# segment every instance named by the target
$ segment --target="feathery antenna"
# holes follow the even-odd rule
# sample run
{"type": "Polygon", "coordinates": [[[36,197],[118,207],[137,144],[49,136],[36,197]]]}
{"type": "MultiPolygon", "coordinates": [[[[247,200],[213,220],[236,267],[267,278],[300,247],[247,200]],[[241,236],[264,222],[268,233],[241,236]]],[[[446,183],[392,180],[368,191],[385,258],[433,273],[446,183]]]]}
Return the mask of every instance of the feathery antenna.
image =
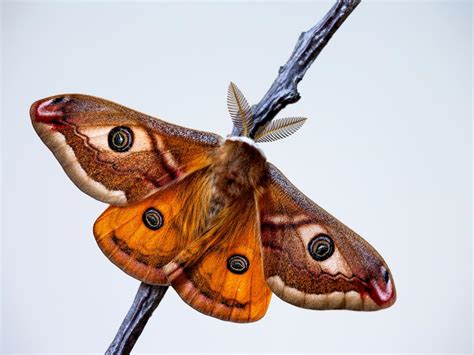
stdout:
{"type": "Polygon", "coordinates": [[[255,142],[271,142],[280,139],[288,137],[294,133],[303,125],[307,118],[301,117],[292,117],[288,118],[284,118],[271,121],[266,125],[261,128],[255,135],[255,142]]]}
{"type": "Polygon", "coordinates": [[[253,125],[253,118],[251,114],[251,110],[250,106],[242,93],[235,84],[231,82],[228,89],[227,102],[228,109],[232,119],[234,125],[239,131],[242,135],[248,137],[249,135],[250,129],[253,125]]]}

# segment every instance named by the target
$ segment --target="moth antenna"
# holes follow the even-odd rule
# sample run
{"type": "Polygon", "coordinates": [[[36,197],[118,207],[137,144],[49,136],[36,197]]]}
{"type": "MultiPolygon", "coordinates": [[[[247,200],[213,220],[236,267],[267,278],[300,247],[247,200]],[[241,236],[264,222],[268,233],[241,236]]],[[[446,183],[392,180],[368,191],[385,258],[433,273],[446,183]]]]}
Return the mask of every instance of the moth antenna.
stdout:
{"type": "Polygon", "coordinates": [[[255,135],[255,142],[271,142],[280,139],[288,137],[294,133],[303,125],[307,118],[301,117],[291,117],[289,118],[284,118],[275,120],[262,127],[255,135]]]}
{"type": "Polygon", "coordinates": [[[250,106],[242,93],[235,84],[231,82],[228,88],[227,102],[228,110],[231,116],[234,126],[240,131],[241,135],[248,137],[250,129],[253,125],[253,118],[251,114],[251,110],[250,106]]]}

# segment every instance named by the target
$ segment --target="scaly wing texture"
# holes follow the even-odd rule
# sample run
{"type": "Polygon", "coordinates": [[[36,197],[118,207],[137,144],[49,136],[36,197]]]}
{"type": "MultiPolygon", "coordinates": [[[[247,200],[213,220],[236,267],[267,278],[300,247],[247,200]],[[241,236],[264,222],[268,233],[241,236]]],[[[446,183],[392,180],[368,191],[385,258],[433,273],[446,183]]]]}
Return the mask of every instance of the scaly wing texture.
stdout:
{"type": "Polygon", "coordinates": [[[264,257],[265,276],[270,287],[275,294],[284,300],[297,306],[314,309],[332,309],[375,310],[388,307],[395,302],[396,294],[390,271],[381,256],[363,239],[305,196],[292,185],[278,169],[269,163],[270,184],[259,201],[261,225],[261,234],[264,257]]]}
{"type": "Polygon", "coordinates": [[[189,175],[182,180],[156,193],[144,200],[129,206],[121,207],[111,206],[99,217],[94,226],[94,235],[99,246],[104,253],[111,261],[128,274],[148,284],[169,284],[162,268],[167,264],[193,240],[203,229],[207,217],[211,187],[210,176],[206,168],[189,175]]]}
{"type": "Polygon", "coordinates": [[[251,322],[260,319],[265,313],[268,307],[271,296],[271,292],[265,281],[263,270],[261,247],[255,202],[254,196],[244,196],[239,200],[225,208],[217,215],[208,231],[199,239],[193,242],[166,267],[165,271],[172,285],[184,301],[202,313],[224,320],[236,322],[251,322]]]}
{"type": "Polygon", "coordinates": [[[53,152],[72,181],[84,192],[101,201],[114,205],[125,205],[141,200],[171,183],[179,180],[188,174],[210,164],[210,157],[223,138],[215,134],[197,131],[170,124],[103,99],[82,95],[71,94],[55,96],[38,101],[33,104],[30,111],[33,126],[43,141],[53,152]]]}

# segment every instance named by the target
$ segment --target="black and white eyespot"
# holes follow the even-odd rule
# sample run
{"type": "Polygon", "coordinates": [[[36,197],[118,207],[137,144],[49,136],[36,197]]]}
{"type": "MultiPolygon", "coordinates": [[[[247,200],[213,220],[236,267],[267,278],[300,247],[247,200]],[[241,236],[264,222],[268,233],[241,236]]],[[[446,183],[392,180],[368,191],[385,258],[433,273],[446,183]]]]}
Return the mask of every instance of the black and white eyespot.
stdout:
{"type": "Polygon", "coordinates": [[[332,240],[328,235],[324,234],[319,234],[312,238],[308,245],[308,250],[312,258],[318,261],[323,261],[331,257],[334,252],[334,244],[332,240]]]}
{"type": "Polygon", "coordinates": [[[390,276],[388,270],[384,267],[382,267],[383,278],[385,283],[388,284],[389,280],[390,280],[390,276]]]}
{"type": "Polygon", "coordinates": [[[142,220],[146,227],[152,230],[157,230],[162,227],[164,222],[163,215],[157,209],[153,208],[149,208],[143,213],[142,218],[142,220]]]}
{"type": "Polygon", "coordinates": [[[237,254],[230,256],[227,262],[227,268],[233,273],[237,274],[241,274],[245,273],[248,269],[250,265],[248,260],[245,256],[237,254]]]}
{"type": "Polygon", "coordinates": [[[123,126],[119,126],[112,129],[109,133],[108,138],[108,142],[109,146],[113,151],[120,152],[126,152],[131,148],[133,144],[134,136],[132,131],[129,127],[123,126]]]}
{"type": "Polygon", "coordinates": [[[63,96],[59,96],[61,97],[57,97],[53,99],[50,103],[50,104],[55,105],[61,103],[65,100],[65,97],[63,96]]]}

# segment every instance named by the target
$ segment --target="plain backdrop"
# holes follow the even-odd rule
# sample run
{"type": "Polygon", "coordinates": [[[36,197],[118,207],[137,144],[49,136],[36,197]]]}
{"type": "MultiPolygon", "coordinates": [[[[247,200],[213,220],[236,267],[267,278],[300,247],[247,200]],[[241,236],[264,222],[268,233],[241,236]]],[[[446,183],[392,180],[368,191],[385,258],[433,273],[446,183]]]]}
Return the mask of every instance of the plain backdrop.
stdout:
{"type": "MultiPolygon", "coordinates": [[[[280,116],[306,116],[310,118],[300,132],[287,139],[262,146],[269,160],[276,164],[297,187],[373,244],[390,266],[398,292],[398,301],[391,309],[373,313],[303,310],[274,297],[264,318],[253,324],[233,324],[202,315],[185,304],[171,289],[136,343],[135,352],[341,352],[463,352],[472,352],[471,120],[472,76],[472,2],[364,2],[360,5],[332,39],[298,87],[303,99],[283,111],[280,116]]],[[[139,283],[116,268],[100,251],[92,235],[92,224],[106,206],[79,192],[32,129],[28,113],[31,102],[53,94],[76,92],[100,96],[174,123],[226,135],[232,128],[226,108],[226,88],[232,79],[253,104],[263,96],[294,47],[300,32],[313,26],[331,6],[333,2],[237,2],[230,3],[142,2],[4,2],[2,14],[3,103],[2,114],[2,353],[103,352],[109,344],[132,301],[139,283]]]]}

